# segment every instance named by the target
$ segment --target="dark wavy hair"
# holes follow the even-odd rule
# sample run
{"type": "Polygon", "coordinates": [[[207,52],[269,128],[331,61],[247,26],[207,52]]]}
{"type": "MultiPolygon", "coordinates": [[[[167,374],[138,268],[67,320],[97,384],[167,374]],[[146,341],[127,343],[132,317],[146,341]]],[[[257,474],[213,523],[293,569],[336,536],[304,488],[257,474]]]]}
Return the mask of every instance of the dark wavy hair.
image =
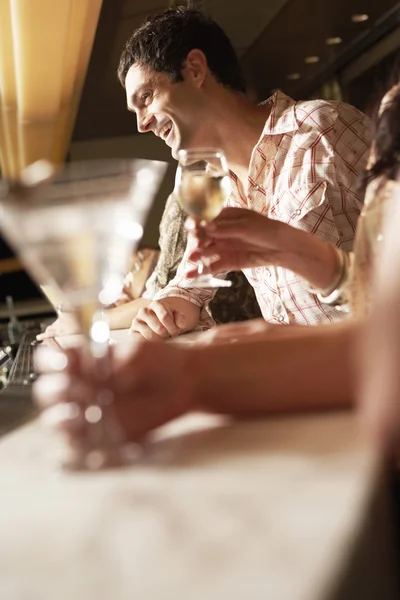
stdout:
{"type": "Polygon", "coordinates": [[[246,88],[236,53],[228,37],[218,24],[198,10],[185,6],[171,8],[151,16],[136,30],[127,42],[122,53],[117,73],[122,86],[125,87],[126,76],[132,65],[136,63],[147,66],[158,72],[167,74],[173,82],[178,82],[183,80],[181,72],[188,53],[193,49],[200,49],[206,56],[208,67],[218,82],[235,91],[246,93],[246,88]]]}
{"type": "Polygon", "coordinates": [[[382,99],[385,105],[375,120],[373,140],[373,148],[375,155],[375,159],[373,163],[364,173],[362,177],[362,182],[364,187],[372,180],[382,176],[394,180],[398,178],[400,174],[400,82],[388,91],[391,95],[390,99],[386,101],[387,95],[382,99]]]}

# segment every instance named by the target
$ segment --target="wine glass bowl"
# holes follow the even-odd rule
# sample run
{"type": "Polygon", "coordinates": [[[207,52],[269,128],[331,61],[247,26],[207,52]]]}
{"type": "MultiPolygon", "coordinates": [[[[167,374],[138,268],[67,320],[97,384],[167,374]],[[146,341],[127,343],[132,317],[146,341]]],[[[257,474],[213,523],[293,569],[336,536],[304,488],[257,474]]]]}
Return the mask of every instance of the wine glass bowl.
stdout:
{"type": "MultiPolygon", "coordinates": [[[[180,204],[185,212],[197,222],[198,230],[204,244],[208,243],[203,226],[212,221],[218,216],[231,193],[231,187],[228,164],[224,153],[220,150],[203,148],[189,150],[180,150],[178,154],[178,166],[174,191],[180,204]]],[[[198,266],[198,277],[186,285],[189,287],[208,288],[221,287],[229,287],[232,282],[221,279],[212,276],[209,263],[203,256],[198,266]]]]}

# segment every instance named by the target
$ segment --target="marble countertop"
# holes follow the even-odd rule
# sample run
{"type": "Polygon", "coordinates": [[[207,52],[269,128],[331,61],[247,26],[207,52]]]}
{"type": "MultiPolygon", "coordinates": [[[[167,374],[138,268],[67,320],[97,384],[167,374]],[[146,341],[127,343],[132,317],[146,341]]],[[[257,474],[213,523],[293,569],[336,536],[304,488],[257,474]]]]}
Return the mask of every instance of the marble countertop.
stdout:
{"type": "Polygon", "coordinates": [[[349,412],[236,423],[221,418],[192,414],[158,430],[141,451],[137,464],[128,468],[94,474],[70,474],[59,471],[58,460],[63,447],[37,420],[0,439],[0,541],[0,598],[6,600],[124,600],[135,598],[157,600],[169,598],[191,600],[216,599],[321,600],[327,598],[336,579],[343,571],[358,537],[380,475],[380,459],[359,436],[354,417],[349,412]]]}

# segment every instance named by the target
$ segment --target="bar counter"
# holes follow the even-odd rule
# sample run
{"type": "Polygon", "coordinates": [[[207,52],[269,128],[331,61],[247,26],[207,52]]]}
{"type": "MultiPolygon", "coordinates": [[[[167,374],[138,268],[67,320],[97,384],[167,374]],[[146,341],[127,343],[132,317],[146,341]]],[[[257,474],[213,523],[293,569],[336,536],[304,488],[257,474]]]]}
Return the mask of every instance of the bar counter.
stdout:
{"type": "Polygon", "coordinates": [[[158,430],[141,449],[137,464],[127,468],[94,473],[67,474],[57,467],[62,451],[61,442],[36,419],[0,439],[0,600],[241,600],[247,597],[256,600],[387,600],[398,597],[392,530],[384,466],[380,455],[359,435],[356,420],[351,412],[330,413],[241,422],[193,413],[158,430]]]}

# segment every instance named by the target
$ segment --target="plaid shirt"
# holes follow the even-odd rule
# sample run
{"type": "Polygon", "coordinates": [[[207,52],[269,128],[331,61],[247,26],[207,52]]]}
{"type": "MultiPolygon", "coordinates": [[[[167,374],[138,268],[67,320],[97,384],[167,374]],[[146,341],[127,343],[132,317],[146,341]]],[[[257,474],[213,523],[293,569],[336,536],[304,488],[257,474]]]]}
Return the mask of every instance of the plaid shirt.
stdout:
{"type": "MultiPolygon", "coordinates": [[[[369,119],[362,113],[346,103],[317,100],[295,102],[280,91],[265,102],[271,103],[271,110],[260,138],[252,153],[248,174],[248,191],[246,196],[240,191],[235,173],[231,173],[232,193],[227,205],[254,210],[269,217],[314,234],[344,251],[352,250],[356,226],[362,205],[358,184],[359,176],[367,160],[369,149],[369,119]]],[[[243,270],[253,287],[264,319],[269,322],[305,325],[337,320],[343,317],[334,308],[321,304],[315,296],[306,290],[301,278],[289,270],[280,267],[267,266],[243,270]]],[[[185,277],[188,267],[187,255],[192,248],[189,241],[184,258],[175,277],[166,288],[157,294],[154,298],[182,297],[204,309],[214,294],[214,290],[194,289],[182,289],[182,282],[191,283],[185,277]]],[[[202,310],[202,325],[210,326],[206,311],[202,310]]]]}

